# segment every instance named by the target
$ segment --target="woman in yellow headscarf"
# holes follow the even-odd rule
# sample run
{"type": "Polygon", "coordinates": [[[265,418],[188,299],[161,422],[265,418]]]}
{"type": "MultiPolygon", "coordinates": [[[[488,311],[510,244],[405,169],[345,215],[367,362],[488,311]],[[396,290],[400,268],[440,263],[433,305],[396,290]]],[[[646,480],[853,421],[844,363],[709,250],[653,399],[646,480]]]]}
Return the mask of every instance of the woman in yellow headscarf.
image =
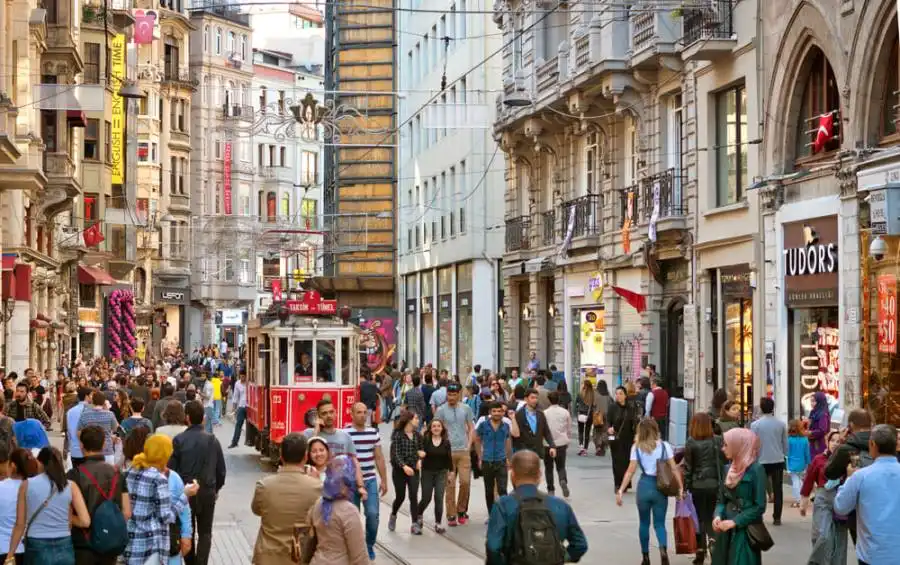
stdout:
{"type": "MultiPolygon", "coordinates": [[[[196,483],[185,488],[178,474],[169,470],[166,478],[167,465],[173,450],[172,440],[167,435],[155,434],[147,438],[142,452],[136,455],[126,475],[126,481],[134,510],[128,523],[129,543],[124,554],[127,565],[143,565],[154,557],[160,562],[168,562],[170,544],[169,525],[179,520],[182,524],[182,550],[185,550],[183,510],[188,510],[186,525],[190,528],[190,517],[187,497],[195,495],[199,487],[196,483]],[[178,497],[173,497],[173,487],[180,486],[178,497]]],[[[186,549],[190,549],[190,536],[188,536],[186,549]]]]}

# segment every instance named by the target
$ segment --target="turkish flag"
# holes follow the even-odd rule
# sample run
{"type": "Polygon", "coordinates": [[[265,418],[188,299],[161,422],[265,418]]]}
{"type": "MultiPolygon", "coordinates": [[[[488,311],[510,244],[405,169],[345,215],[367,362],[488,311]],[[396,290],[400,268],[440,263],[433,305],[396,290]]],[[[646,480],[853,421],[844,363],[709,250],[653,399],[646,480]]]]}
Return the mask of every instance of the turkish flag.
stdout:
{"type": "Polygon", "coordinates": [[[612,289],[630,305],[636,309],[639,314],[646,310],[646,297],[640,294],[617,286],[613,286],[612,289]]]}
{"type": "Polygon", "coordinates": [[[273,302],[281,302],[283,298],[282,292],[281,281],[280,279],[273,279],[271,283],[272,292],[273,296],[273,302]]]}
{"type": "Polygon", "coordinates": [[[134,43],[139,45],[152,43],[157,19],[157,13],[152,10],[134,10],[135,21],[134,30],[134,43]]]}
{"type": "Polygon", "coordinates": [[[104,241],[105,239],[100,229],[99,223],[95,223],[85,230],[83,231],[82,235],[86,247],[93,247],[104,241]]]}
{"type": "Polygon", "coordinates": [[[813,154],[817,153],[823,150],[828,142],[830,142],[834,137],[834,113],[830,113],[819,116],[819,121],[813,148],[813,154]]]}

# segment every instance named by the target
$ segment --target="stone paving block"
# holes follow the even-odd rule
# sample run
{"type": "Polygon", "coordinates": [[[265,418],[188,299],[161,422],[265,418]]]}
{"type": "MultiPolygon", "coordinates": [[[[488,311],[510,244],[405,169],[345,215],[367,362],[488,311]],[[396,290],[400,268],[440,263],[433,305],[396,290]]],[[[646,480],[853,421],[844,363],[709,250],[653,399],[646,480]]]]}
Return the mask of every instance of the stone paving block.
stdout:
{"type": "Polygon", "coordinates": [[[213,525],[213,539],[211,555],[211,563],[218,565],[246,565],[250,563],[252,556],[252,547],[235,522],[217,522],[213,525]]]}

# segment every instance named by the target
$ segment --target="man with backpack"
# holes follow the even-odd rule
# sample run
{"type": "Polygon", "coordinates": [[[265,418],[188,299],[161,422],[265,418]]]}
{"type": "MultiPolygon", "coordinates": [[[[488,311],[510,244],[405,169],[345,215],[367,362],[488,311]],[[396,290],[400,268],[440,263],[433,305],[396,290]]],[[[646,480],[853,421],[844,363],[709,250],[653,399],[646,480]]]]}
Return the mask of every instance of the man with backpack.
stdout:
{"type": "Polygon", "coordinates": [[[87,426],[81,430],[79,438],[84,458],[80,466],[68,471],[68,479],[76,483],[83,494],[87,509],[91,516],[91,527],[86,529],[72,527],[72,535],[76,565],[115,565],[119,556],[124,552],[128,542],[127,522],[131,514],[131,505],[125,479],[114,466],[106,463],[103,451],[106,435],[100,426],[87,426]]]}
{"type": "Polygon", "coordinates": [[[486,565],[561,565],[568,562],[577,562],[586,554],[588,547],[587,540],[572,509],[564,500],[538,492],[538,486],[541,480],[541,458],[534,452],[526,450],[515,453],[511,460],[511,481],[514,487],[513,494],[501,497],[492,509],[488,526],[486,549],[486,565]]]}
{"type": "MultiPolygon", "coordinates": [[[[872,424],[872,415],[865,409],[853,409],[848,416],[848,427],[841,431],[842,444],[835,451],[831,457],[825,469],[825,477],[829,480],[846,480],[848,465],[853,464],[854,468],[863,468],[869,466],[874,460],[869,453],[869,443],[872,424]]],[[[847,525],[855,545],[857,538],[855,513],[848,517],[847,525]]]]}

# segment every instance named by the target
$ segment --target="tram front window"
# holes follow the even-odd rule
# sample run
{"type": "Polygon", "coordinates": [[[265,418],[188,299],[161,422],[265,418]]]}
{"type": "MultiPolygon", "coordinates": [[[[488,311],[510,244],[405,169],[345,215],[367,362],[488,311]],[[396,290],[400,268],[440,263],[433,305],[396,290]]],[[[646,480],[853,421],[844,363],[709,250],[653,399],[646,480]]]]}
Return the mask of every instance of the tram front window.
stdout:
{"type": "Polygon", "coordinates": [[[332,340],[316,340],[315,344],[316,350],[316,365],[315,369],[316,375],[316,382],[325,383],[331,383],[335,382],[335,342],[332,340]]]}
{"type": "Polygon", "coordinates": [[[289,384],[288,379],[288,338],[279,338],[278,345],[279,367],[279,386],[286,386],[289,384]]]}
{"type": "Polygon", "coordinates": [[[312,354],[313,350],[313,342],[309,340],[295,340],[294,345],[294,366],[293,371],[295,383],[302,382],[309,382],[313,381],[314,371],[312,354]]]}

